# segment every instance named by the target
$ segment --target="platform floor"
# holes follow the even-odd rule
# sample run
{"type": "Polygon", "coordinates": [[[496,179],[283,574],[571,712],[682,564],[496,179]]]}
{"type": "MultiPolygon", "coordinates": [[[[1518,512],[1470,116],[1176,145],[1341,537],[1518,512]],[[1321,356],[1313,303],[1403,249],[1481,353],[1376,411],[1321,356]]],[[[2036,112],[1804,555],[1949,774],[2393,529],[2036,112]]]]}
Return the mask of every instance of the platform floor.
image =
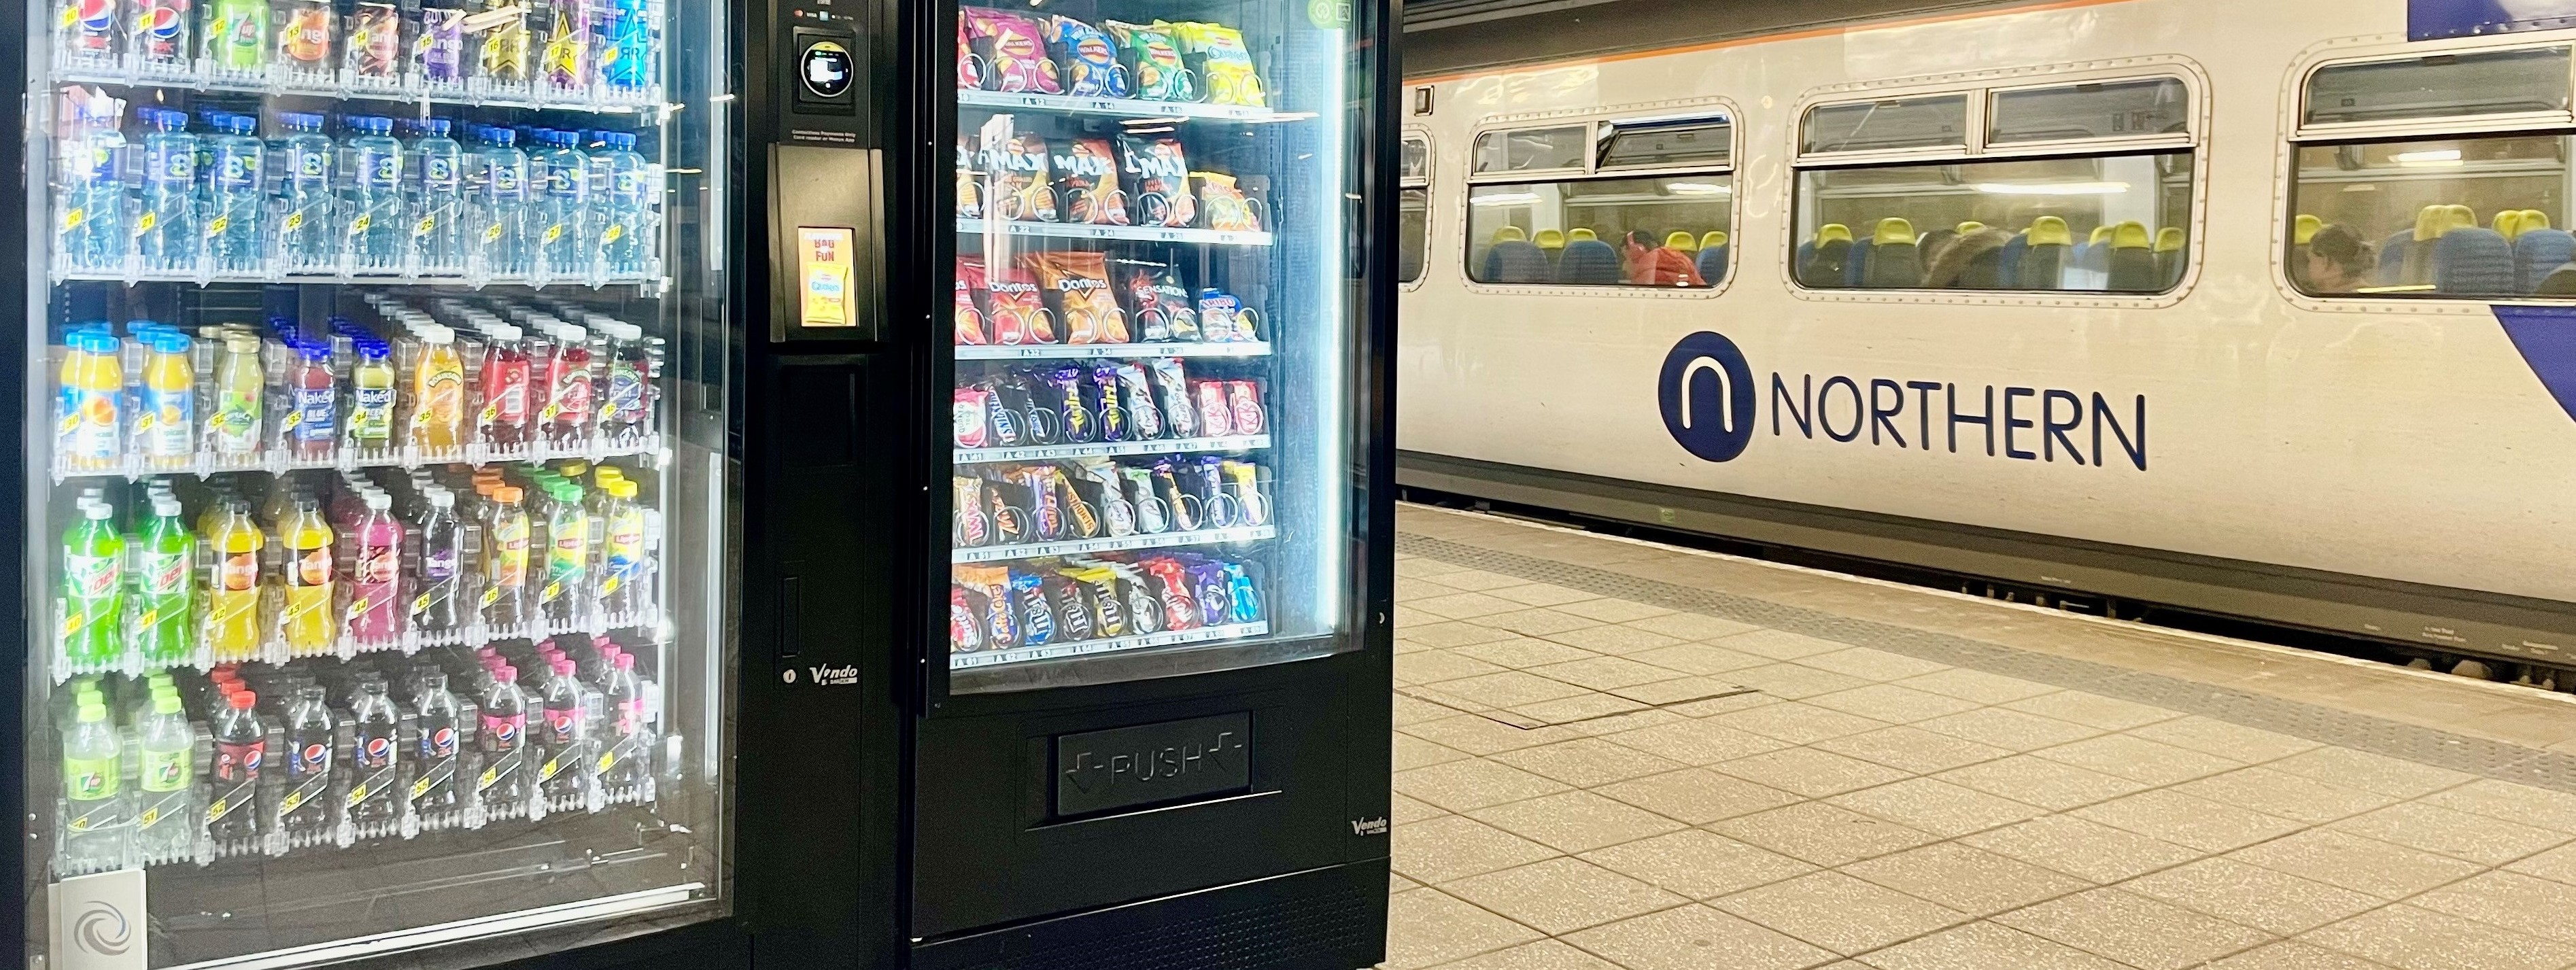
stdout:
{"type": "Polygon", "coordinates": [[[1391,967],[1469,970],[2173,970],[2556,970],[2576,963],[2576,698],[1455,512],[1407,506],[1399,516],[1391,967]]]}

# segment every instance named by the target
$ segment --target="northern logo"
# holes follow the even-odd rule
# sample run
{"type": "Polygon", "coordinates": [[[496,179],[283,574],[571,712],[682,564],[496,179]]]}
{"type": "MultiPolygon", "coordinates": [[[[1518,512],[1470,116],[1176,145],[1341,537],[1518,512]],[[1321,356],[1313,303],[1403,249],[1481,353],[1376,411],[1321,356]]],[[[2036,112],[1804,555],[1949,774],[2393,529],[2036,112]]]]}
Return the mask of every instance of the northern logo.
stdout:
{"type": "Polygon", "coordinates": [[[1660,409],[1668,431],[1677,443],[1695,456],[1710,462],[1730,461],[1742,453],[1754,435],[1758,386],[1742,351],[1729,338],[1715,332],[1703,331],[1687,335],[1666,355],[1658,384],[1660,409]]]}

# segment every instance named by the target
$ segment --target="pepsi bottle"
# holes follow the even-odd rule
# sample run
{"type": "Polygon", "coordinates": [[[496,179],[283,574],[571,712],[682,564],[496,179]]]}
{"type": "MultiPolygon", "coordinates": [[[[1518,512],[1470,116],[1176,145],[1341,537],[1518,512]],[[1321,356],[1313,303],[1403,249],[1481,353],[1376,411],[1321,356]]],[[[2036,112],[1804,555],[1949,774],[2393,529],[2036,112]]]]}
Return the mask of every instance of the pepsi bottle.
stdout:
{"type": "Polygon", "coordinates": [[[218,842],[245,839],[259,835],[256,792],[264,762],[266,729],[256,710],[256,695],[247,689],[231,691],[213,726],[214,757],[211,774],[214,801],[208,806],[209,835],[218,842]]]}
{"type": "Polygon", "coordinates": [[[289,754],[287,765],[287,791],[280,805],[281,822],[289,833],[311,833],[329,828],[332,823],[331,798],[331,777],[333,769],[333,723],[322,687],[308,686],[297,689],[295,702],[287,714],[286,742],[289,754]]]}
{"type": "Polygon", "coordinates": [[[585,775],[580,766],[586,758],[588,727],[582,684],[574,677],[575,663],[568,658],[551,661],[552,676],[546,680],[542,701],[543,731],[541,738],[545,759],[542,786],[548,798],[576,797],[585,793],[585,775]]]}
{"type": "Polygon", "coordinates": [[[456,698],[448,689],[448,675],[432,670],[419,674],[415,687],[415,708],[419,731],[416,775],[419,780],[412,789],[415,811],[430,812],[456,808],[460,800],[455,775],[457,769],[459,705],[456,698]]]}
{"type": "Polygon", "coordinates": [[[398,716],[382,680],[362,681],[352,707],[353,741],[351,764],[354,773],[350,804],[351,821],[360,824],[391,820],[398,813],[393,793],[399,789],[396,768],[398,716]]]}
{"type": "Polygon", "coordinates": [[[512,665],[502,664],[493,670],[490,684],[483,696],[481,708],[482,728],[479,738],[483,759],[483,771],[478,782],[478,792],[487,806],[516,804],[526,799],[528,771],[521,753],[525,740],[527,698],[517,681],[517,671],[512,665]]]}

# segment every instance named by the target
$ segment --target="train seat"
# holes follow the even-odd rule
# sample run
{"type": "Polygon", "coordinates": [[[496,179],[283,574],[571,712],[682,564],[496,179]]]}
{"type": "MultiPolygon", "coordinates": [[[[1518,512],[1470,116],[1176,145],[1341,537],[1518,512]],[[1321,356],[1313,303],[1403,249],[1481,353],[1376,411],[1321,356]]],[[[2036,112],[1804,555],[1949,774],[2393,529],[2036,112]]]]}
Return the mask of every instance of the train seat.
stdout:
{"type": "Polygon", "coordinates": [[[2576,296],[2576,262],[2562,266],[2547,274],[2535,291],[2537,295],[2554,296],[2576,296]]]}
{"type": "Polygon", "coordinates": [[[2310,286],[2307,275],[2307,266],[2310,243],[2315,235],[2324,225],[2319,217],[2309,214],[2299,214],[2294,218],[2289,260],[2287,266],[2290,278],[2300,289],[2305,290],[2310,286]]]}
{"type": "Polygon", "coordinates": [[[2020,267],[2029,247],[2029,232],[2026,228],[2008,241],[2001,251],[1999,262],[1998,285],[2003,288],[2015,288],[2019,286],[2020,267]]]}
{"type": "Polygon", "coordinates": [[[1553,261],[1559,257],[1567,242],[1565,233],[1561,230],[1553,228],[1537,230],[1532,237],[1532,242],[1553,261]]]}
{"type": "Polygon", "coordinates": [[[1493,242],[1484,259],[1480,280],[1492,283],[1546,283],[1555,277],[1555,271],[1545,253],[1527,239],[1526,232],[1517,226],[1504,226],[1495,232],[1493,242]]]}
{"type": "Polygon", "coordinates": [[[1875,242],[1873,238],[1860,237],[1852,243],[1845,261],[1842,286],[1850,288],[1858,288],[1865,285],[1868,267],[1875,242]]]}
{"type": "Polygon", "coordinates": [[[1838,223],[1829,223],[1819,228],[1814,238],[1801,244],[1796,254],[1795,269],[1799,283],[1811,288],[1833,287],[1842,279],[1852,242],[1849,227],[1838,223]]]}
{"type": "Polygon", "coordinates": [[[1709,248],[1727,245],[1730,239],[1729,234],[1722,230],[1711,230],[1701,235],[1697,247],[1703,251],[1709,248]]]}
{"type": "Polygon", "coordinates": [[[2434,289],[2439,293],[2462,295],[2497,295],[2517,292],[2513,246],[2501,234],[2490,229],[2468,226],[2452,228],[2442,234],[2433,246],[2434,289]]]}
{"type": "Polygon", "coordinates": [[[1725,276],[1729,251],[1728,243],[1722,239],[1714,245],[1703,244],[1699,250],[1695,263],[1696,270],[1702,280],[1713,287],[1725,276]]]}
{"type": "Polygon", "coordinates": [[[2154,258],[2163,288],[2169,289],[2179,284],[2187,262],[2185,231],[2179,227],[2169,226],[2159,230],[2156,235],[2154,247],[2154,258]]]}
{"type": "Polygon", "coordinates": [[[1870,288],[1909,288],[1922,286],[1923,264],[1915,233],[1909,221],[1902,218],[1892,217],[1880,220],[1873,232],[1861,285],[1870,288]]]}
{"type": "Polygon", "coordinates": [[[1598,237],[1595,231],[1587,227],[1578,227],[1567,231],[1567,236],[1569,243],[1576,241],[1597,241],[1598,237]]]}
{"type": "Polygon", "coordinates": [[[2106,279],[2109,244],[2114,228],[2112,224],[2102,224],[2093,228],[2084,242],[2071,245],[2065,265],[2062,288],[2073,290],[2098,290],[2106,288],[2106,279]]]}
{"type": "Polygon", "coordinates": [[[1663,248],[1685,253],[1695,253],[1699,247],[1698,236],[1687,231],[1674,231],[1667,235],[1662,244],[1663,248]]]}
{"type": "Polygon", "coordinates": [[[2056,216],[2042,216],[2035,219],[2021,239],[2026,246],[2018,255],[2018,262],[2011,267],[2013,285],[2026,289],[2058,289],[2072,250],[2072,235],[2063,218],[2056,216]]]}
{"type": "Polygon", "coordinates": [[[2161,289],[2153,248],[2153,239],[2146,227],[2138,221],[2125,221],[2114,227],[2107,241],[2105,258],[2106,289],[2115,292],[2149,292],[2161,289]]]}
{"type": "Polygon", "coordinates": [[[2520,233],[2512,242],[2515,267],[2515,293],[2534,293],[2548,275],[2561,266],[2576,260],[2576,234],[2542,225],[2534,228],[2525,218],[2520,233]]]}
{"type": "Polygon", "coordinates": [[[2515,241],[2523,229],[2521,210],[2500,210],[2493,215],[2489,228],[2501,235],[2509,243],[2515,241]]]}
{"type": "Polygon", "coordinates": [[[1589,229],[1577,229],[1569,233],[1569,239],[1556,267],[1556,282],[1573,285],[1618,285],[1621,281],[1621,263],[1617,251],[1607,243],[1599,240],[1589,229]]]}

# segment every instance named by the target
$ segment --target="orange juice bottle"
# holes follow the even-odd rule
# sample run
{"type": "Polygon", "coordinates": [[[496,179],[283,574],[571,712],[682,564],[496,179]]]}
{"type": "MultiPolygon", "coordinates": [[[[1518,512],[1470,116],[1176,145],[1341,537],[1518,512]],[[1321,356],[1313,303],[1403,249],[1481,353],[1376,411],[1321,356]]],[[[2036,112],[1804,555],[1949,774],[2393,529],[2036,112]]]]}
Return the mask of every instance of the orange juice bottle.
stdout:
{"type": "Polygon", "coordinates": [[[279,524],[280,540],[286,545],[286,593],[282,624],[287,645],[297,651],[323,650],[336,645],[340,626],[333,605],[335,572],[333,562],[334,534],[321,513],[317,500],[299,497],[288,520],[279,524]]]}
{"type": "Polygon", "coordinates": [[[235,498],[227,502],[214,526],[204,538],[204,544],[215,552],[215,566],[206,591],[209,607],[206,638],[217,662],[237,661],[255,657],[261,645],[259,559],[267,537],[251,517],[249,502],[235,498]]]}
{"type": "Polygon", "coordinates": [[[80,330],[68,335],[68,351],[61,372],[61,392],[64,409],[60,431],[65,452],[74,467],[93,470],[115,469],[122,461],[124,424],[119,407],[124,384],[119,340],[110,333],[98,330],[80,330]]]}
{"type": "Polygon", "coordinates": [[[464,366],[454,347],[453,330],[442,325],[428,325],[421,330],[422,356],[414,370],[414,409],[409,444],[430,452],[450,452],[461,443],[461,426],[464,413],[464,366]]]}

